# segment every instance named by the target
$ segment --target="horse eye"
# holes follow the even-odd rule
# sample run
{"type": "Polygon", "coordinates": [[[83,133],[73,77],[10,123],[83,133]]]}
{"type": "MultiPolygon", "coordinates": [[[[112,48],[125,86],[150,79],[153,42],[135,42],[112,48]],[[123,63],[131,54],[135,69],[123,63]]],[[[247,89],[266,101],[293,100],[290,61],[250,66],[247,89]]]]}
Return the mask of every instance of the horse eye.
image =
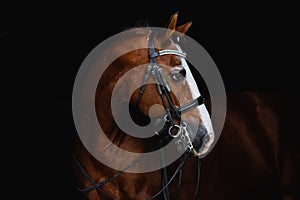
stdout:
{"type": "Polygon", "coordinates": [[[173,70],[170,74],[171,79],[176,82],[179,82],[185,79],[186,74],[186,70],[183,68],[179,70],[177,69],[173,70]]]}

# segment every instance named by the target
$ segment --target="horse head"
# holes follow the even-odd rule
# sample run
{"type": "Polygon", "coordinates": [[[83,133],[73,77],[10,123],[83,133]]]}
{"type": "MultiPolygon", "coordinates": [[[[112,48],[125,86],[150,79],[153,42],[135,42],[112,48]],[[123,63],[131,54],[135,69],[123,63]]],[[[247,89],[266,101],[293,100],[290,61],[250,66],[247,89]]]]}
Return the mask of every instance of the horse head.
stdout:
{"type": "MultiPolygon", "coordinates": [[[[129,46],[133,46],[134,50],[126,53],[120,56],[110,64],[103,74],[98,84],[95,101],[97,116],[100,123],[104,131],[112,141],[117,137],[110,134],[117,122],[129,125],[127,119],[132,120],[135,124],[141,127],[148,126],[151,122],[150,135],[145,134],[148,131],[143,131],[134,136],[146,138],[152,134],[151,143],[148,139],[145,146],[164,140],[160,145],[162,146],[174,139],[176,144],[176,148],[180,151],[190,148],[195,156],[200,156],[206,153],[210,148],[214,140],[214,133],[208,112],[206,108],[193,75],[185,58],[185,54],[181,47],[179,42],[191,26],[193,22],[188,22],[177,27],[177,20],[178,14],[176,13],[170,18],[169,22],[164,30],[154,31],[147,27],[132,29],[131,35],[112,45],[107,55],[108,57],[112,53],[119,53],[129,46]],[[110,100],[104,101],[102,98],[107,96],[110,100]],[[123,110],[128,107],[128,112],[123,110]]],[[[128,150],[139,151],[145,151],[145,149],[131,149],[127,146],[128,150]]],[[[153,145],[147,149],[154,150],[153,145]]],[[[132,131],[127,128],[127,133],[132,131]]]]}

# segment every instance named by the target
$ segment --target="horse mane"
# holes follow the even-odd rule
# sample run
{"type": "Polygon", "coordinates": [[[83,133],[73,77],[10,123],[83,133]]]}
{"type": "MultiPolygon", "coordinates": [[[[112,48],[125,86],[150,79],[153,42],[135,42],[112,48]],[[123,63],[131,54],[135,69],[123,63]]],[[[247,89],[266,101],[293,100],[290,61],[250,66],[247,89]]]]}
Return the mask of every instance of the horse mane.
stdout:
{"type": "Polygon", "coordinates": [[[124,31],[136,28],[150,27],[150,23],[149,23],[148,19],[144,19],[142,20],[137,21],[134,25],[127,26],[125,29],[122,30],[124,31]]]}
{"type": "Polygon", "coordinates": [[[134,25],[129,25],[121,30],[121,31],[125,31],[134,30],[134,33],[136,33],[136,35],[144,35],[145,33],[145,31],[136,31],[136,28],[149,28],[150,26],[149,22],[147,21],[149,20],[143,19],[145,20],[141,20],[137,21],[134,25]]]}

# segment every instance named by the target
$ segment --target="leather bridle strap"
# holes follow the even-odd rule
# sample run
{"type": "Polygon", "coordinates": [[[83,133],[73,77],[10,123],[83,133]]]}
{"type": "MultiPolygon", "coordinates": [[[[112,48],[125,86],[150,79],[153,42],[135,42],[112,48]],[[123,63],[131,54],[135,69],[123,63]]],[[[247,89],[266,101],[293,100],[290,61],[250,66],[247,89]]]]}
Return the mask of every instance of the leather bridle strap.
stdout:
{"type": "Polygon", "coordinates": [[[170,54],[179,56],[184,58],[186,57],[186,53],[178,51],[179,50],[171,50],[167,49],[165,50],[161,50],[157,52],[152,52],[154,53],[150,54],[151,55],[149,56],[154,58],[159,56],[166,55],[170,54]]]}
{"type": "MultiPolygon", "coordinates": [[[[95,183],[84,168],[82,164],[79,161],[73,153],[73,158],[75,162],[79,168],[80,170],[88,181],[93,185],[89,187],[84,189],[77,188],[78,191],[83,192],[89,192],[95,189],[97,189],[106,184],[110,182],[116,178],[124,173],[129,169],[135,165],[141,160],[139,159],[138,159],[133,162],[132,163],[121,170],[120,171],[109,178],[101,182],[97,183],[95,183]]],[[[105,195],[104,191],[103,192],[105,195]]],[[[112,199],[114,199],[113,197],[112,199]]]]}
{"type": "MultiPolygon", "coordinates": [[[[168,84],[167,80],[166,80],[161,67],[157,64],[156,59],[158,56],[170,54],[177,55],[184,57],[186,56],[186,55],[178,51],[172,50],[164,50],[157,52],[155,50],[154,36],[152,32],[150,32],[149,39],[149,55],[150,65],[152,69],[152,75],[156,83],[157,89],[160,96],[169,121],[172,127],[175,125],[174,120],[175,117],[179,122],[180,125],[181,123],[181,116],[174,104],[171,98],[171,90],[168,84]],[[169,104],[171,108],[171,112],[165,100],[164,96],[166,97],[169,104]]],[[[170,195],[168,187],[168,181],[167,168],[163,166],[162,171],[162,186],[164,189],[162,190],[164,199],[168,200],[170,199],[170,195]]],[[[162,164],[165,165],[164,161],[164,157],[163,152],[161,156],[162,162],[162,164]]]]}
{"type": "Polygon", "coordinates": [[[170,54],[179,56],[185,58],[186,54],[177,50],[168,50],[170,49],[162,50],[157,52],[155,51],[154,34],[151,32],[149,36],[149,54],[150,66],[152,66],[152,74],[155,80],[159,94],[160,94],[166,113],[171,124],[173,127],[174,123],[173,118],[174,118],[178,119],[180,124],[181,118],[180,113],[173,103],[171,96],[171,90],[166,79],[164,75],[161,67],[157,64],[156,59],[159,56],[170,54]],[[171,108],[171,112],[167,105],[165,101],[164,96],[166,97],[169,104],[171,108]]]}
{"type": "MultiPolygon", "coordinates": [[[[89,192],[96,189],[97,190],[99,191],[107,197],[113,200],[115,200],[116,199],[112,197],[105,193],[100,187],[110,182],[122,174],[128,169],[132,167],[139,161],[141,161],[139,159],[134,162],[123,169],[116,174],[109,178],[101,182],[97,183],[96,184],[93,180],[76,157],[77,156],[73,155],[73,158],[75,162],[79,169],[85,177],[85,178],[93,185],[89,187],[84,189],[77,188],[78,191],[83,192],[89,192]]],[[[181,157],[180,162],[176,169],[173,173],[171,177],[158,192],[148,199],[146,200],[152,200],[159,196],[159,195],[167,189],[169,185],[173,180],[176,176],[179,171],[180,173],[185,162],[189,155],[190,155],[191,151],[190,149],[189,149],[185,151],[185,152],[181,157]]]]}
{"type": "Polygon", "coordinates": [[[169,185],[173,180],[176,176],[177,174],[182,168],[191,151],[190,150],[186,150],[184,154],[182,156],[181,162],[179,164],[171,177],[168,182],[164,185],[162,189],[150,198],[146,200],[152,200],[156,198],[163,192],[167,189],[169,185]]]}
{"type": "Polygon", "coordinates": [[[191,110],[200,105],[205,103],[205,98],[203,96],[199,96],[199,97],[189,102],[178,108],[178,112],[183,113],[187,112],[187,111],[191,110]]]}

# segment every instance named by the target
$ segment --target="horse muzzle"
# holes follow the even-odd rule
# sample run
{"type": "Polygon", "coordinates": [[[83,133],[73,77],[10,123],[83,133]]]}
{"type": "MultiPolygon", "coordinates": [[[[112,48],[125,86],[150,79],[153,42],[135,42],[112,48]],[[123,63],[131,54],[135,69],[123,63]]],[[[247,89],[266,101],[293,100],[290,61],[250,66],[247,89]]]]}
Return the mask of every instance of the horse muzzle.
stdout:
{"type": "Polygon", "coordinates": [[[201,148],[204,143],[204,141],[208,139],[207,128],[206,130],[205,126],[201,125],[197,128],[191,124],[186,125],[188,124],[186,122],[182,122],[182,124],[180,125],[173,126],[169,128],[169,135],[175,139],[175,145],[178,152],[181,153],[187,151],[187,150],[191,152],[191,156],[198,157],[202,154],[199,153],[201,148]],[[176,131],[173,130],[176,129],[176,131]]]}
{"type": "Polygon", "coordinates": [[[193,155],[196,157],[200,157],[201,153],[201,148],[208,142],[209,138],[208,132],[206,128],[203,124],[200,124],[200,125],[197,130],[192,142],[193,146],[193,155]]]}

